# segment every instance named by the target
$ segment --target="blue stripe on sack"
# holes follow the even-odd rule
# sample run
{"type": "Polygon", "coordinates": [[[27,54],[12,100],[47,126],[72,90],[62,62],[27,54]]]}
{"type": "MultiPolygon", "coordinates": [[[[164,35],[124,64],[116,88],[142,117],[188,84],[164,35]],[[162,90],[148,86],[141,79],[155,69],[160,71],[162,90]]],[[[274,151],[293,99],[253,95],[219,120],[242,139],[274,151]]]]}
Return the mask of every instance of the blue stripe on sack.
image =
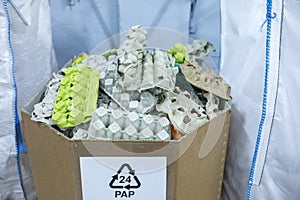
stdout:
{"type": "Polygon", "coordinates": [[[25,200],[27,200],[24,190],[21,172],[21,169],[19,161],[19,156],[21,152],[25,152],[27,150],[26,149],[23,138],[22,138],[20,126],[20,121],[18,116],[17,103],[17,88],[15,79],[14,68],[14,55],[12,47],[11,38],[10,28],[11,28],[9,12],[8,13],[7,1],[9,0],[3,0],[3,6],[5,13],[7,21],[7,31],[8,29],[7,35],[9,50],[9,51],[11,58],[11,70],[12,82],[12,86],[14,90],[14,97],[13,102],[15,118],[15,128],[16,134],[15,132],[16,153],[16,162],[19,175],[20,184],[22,189],[25,200]]]}
{"type": "Polygon", "coordinates": [[[267,9],[266,20],[267,24],[266,45],[265,67],[264,88],[263,93],[263,97],[262,112],[260,121],[259,126],[256,143],[255,145],[255,149],[253,157],[252,164],[249,177],[248,187],[247,196],[247,200],[251,200],[251,193],[253,185],[253,181],[254,177],[258,153],[260,146],[261,137],[263,128],[265,122],[268,94],[269,73],[270,63],[270,50],[271,30],[272,12],[272,0],[267,0],[266,9],[267,9]]]}

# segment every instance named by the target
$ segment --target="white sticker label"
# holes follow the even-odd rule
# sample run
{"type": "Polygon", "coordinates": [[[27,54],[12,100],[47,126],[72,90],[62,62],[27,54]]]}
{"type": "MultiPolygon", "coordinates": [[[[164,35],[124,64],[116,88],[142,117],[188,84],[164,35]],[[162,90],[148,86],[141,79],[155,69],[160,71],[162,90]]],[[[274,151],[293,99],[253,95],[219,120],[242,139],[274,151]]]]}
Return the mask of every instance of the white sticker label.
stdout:
{"type": "Polygon", "coordinates": [[[83,200],[97,200],[101,199],[110,200],[120,199],[141,200],[166,200],[166,183],[167,157],[80,157],[81,176],[83,200]]]}

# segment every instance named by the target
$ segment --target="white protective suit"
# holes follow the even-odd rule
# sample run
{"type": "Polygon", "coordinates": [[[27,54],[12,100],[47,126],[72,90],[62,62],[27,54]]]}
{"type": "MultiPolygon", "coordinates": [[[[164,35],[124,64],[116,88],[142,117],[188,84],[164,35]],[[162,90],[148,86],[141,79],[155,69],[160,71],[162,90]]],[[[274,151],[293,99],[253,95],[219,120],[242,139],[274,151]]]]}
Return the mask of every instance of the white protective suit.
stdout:
{"type": "Polygon", "coordinates": [[[20,136],[20,125],[18,117],[18,111],[50,77],[53,71],[57,70],[53,52],[50,24],[50,10],[48,0],[21,0],[9,2],[6,0],[1,0],[0,9],[0,67],[1,71],[0,76],[0,199],[11,199],[15,200],[24,199],[35,199],[35,191],[32,181],[28,158],[25,152],[23,141],[20,136]],[[23,191],[28,192],[25,196],[23,191]]]}
{"type": "Polygon", "coordinates": [[[300,199],[300,162],[299,129],[300,119],[297,115],[300,110],[300,106],[298,102],[299,89],[300,62],[299,58],[300,40],[299,34],[300,26],[299,16],[300,2],[295,0],[239,1],[228,0],[221,1],[222,19],[222,35],[221,44],[222,48],[221,65],[221,74],[232,87],[233,107],[232,118],[230,131],[223,189],[223,199],[229,200],[236,199],[273,199],[277,200],[294,199],[300,199]]]}
{"type": "MultiPolygon", "coordinates": [[[[89,53],[100,43],[114,34],[127,31],[131,27],[138,24],[144,27],[160,27],[172,30],[193,38],[206,39],[211,42],[216,46],[217,51],[212,54],[212,57],[217,64],[219,61],[220,53],[220,4],[218,0],[212,0],[205,2],[194,0],[154,0],[150,1],[144,0],[94,0],[86,1],[68,0],[69,4],[65,1],[57,0],[51,0],[52,28],[53,39],[58,65],[62,66],[73,56],[83,51],[89,53]]],[[[111,43],[109,48],[116,47],[116,44],[111,43]]]]}

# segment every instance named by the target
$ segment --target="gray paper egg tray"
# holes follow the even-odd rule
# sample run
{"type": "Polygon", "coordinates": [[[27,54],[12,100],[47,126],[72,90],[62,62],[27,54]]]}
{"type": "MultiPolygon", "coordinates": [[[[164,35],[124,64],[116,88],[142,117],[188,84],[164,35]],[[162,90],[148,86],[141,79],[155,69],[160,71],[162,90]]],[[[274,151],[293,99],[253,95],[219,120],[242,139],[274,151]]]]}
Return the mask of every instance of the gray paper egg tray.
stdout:
{"type": "Polygon", "coordinates": [[[153,94],[148,91],[144,91],[140,92],[136,91],[128,91],[124,90],[121,86],[117,84],[117,79],[118,81],[120,75],[116,74],[116,65],[110,65],[106,72],[107,73],[101,73],[100,76],[100,87],[123,109],[129,111],[134,111],[140,113],[146,113],[153,109],[156,104],[158,98],[153,95],[153,94]]]}
{"type": "Polygon", "coordinates": [[[126,39],[119,48],[123,51],[127,51],[142,50],[147,44],[147,31],[140,26],[141,25],[138,25],[131,27],[126,36],[126,39]]]}
{"type": "Polygon", "coordinates": [[[146,47],[147,43],[147,33],[142,27],[138,25],[131,28],[128,32],[126,40],[123,42],[118,51],[118,60],[119,64],[118,67],[118,71],[124,74],[128,69],[133,68],[137,68],[138,65],[142,65],[143,51],[144,47],[146,47]]]}
{"type": "Polygon", "coordinates": [[[99,107],[103,107],[109,109],[121,109],[122,111],[122,108],[110,97],[100,88],[98,94],[97,108],[99,107]]]}
{"type": "Polygon", "coordinates": [[[192,96],[189,92],[180,90],[177,86],[174,90],[175,91],[166,93],[167,95],[166,99],[162,102],[156,106],[156,110],[167,114],[169,118],[172,123],[181,133],[186,134],[190,133],[196,130],[201,126],[208,121],[207,115],[204,109],[200,105],[196,103],[192,96]]]}
{"type": "Polygon", "coordinates": [[[105,72],[108,67],[116,60],[116,56],[115,55],[111,55],[107,58],[100,54],[95,54],[97,55],[91,55],[86,59],[82,62],[83,65],[92,67],[92,68],[97,70],[101,73],[105,72]]]}
{"type": "Polygon", "coordinates": [[[121,76],[118,80],[118,84],[123,88],[127,90],[136,90],[141,91],[149,89],[156,88],[155,87],[170,91],[174,90],[176,80],[176,76],[178,72],[178,68],[174,67],[175,61],[172,57],[165,52],[158,50],[160,49],[155,49],[152,51],[143,51],[129,52],[127,57],[125,60],[123,57],[119,58],[118,72],[121,72],[121,76]]]}
{"type": "Polygon", "coordinates": [[[224,83],[222,77],[213,72],[211,69],[206,69],[207,67],[206,65],[203,61],[201,65],[196,64],[186,63],[180,64],[180,67],[184,75],[186,80],[192,85],[200,89],[211,93],[223,99],[227,100],[231,100],[230,91],[231,89],[229,85],[224,83]]]}
{"type": "Polygon", "coordinates": [[[32,120],[40,122],[43,122],[49,125],[53,125],[54,123],[51,119],[52,113],[54,106],[54,104],[58,90],[60,86],[60,82],[63,78],[64,77],[63,73],[64,69],[63,69],[56,74],[53,74],[53,78],[48,83],[46,91],[45,90],[45,95],[42,101],[34,106],[34,110],[32,113],[32,120]]]}
{"type": "Polygon", "coordinates": [[[135,112],[128,112],[120,110],[112,110],[101,107],[93,111],[92,119],[88,131],[89,138],[93,139],[97,139],[128,140],[170,140],[170,132],[171,132],[169,120],[165,117],[159,117],[148,114],[139,114],[135,112]]]}
{"type": "Polygon", "coordinates": [[[143,56],[143,50],[133,50],[129,51],[121,52],[118,56],[118,72],[119,72],[125,76],[129,73],[127,71],[130,69],[136,69],[141,70],[139,66],[142,66],[143,56]]]}

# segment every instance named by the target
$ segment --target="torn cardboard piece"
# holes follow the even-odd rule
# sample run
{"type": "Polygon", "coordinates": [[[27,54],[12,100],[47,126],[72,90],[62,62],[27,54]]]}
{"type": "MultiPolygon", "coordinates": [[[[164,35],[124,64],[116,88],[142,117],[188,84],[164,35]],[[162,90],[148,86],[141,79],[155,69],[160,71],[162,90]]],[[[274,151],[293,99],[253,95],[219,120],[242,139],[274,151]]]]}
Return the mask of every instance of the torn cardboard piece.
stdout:
{"type": "Polygon", "coordinates": [[[173,92],[168,92],[165,100],[161,103],[156,105],[156,109],[161,112],[167,113],[171,122],[181,133],[185,134],[192,133],[208,121],[208,119],[204,109],[191,99],[191,94],[186,91],[181,91],[177,86],[173,92]]]}
{"type": "MultiPolygon", "coordinates": [[[[232,99],[230,95],[230,86],[227,84],[223,83],[223,79],[212,71],[213,70],[206,69],[203,67],[197,64],[193,63],[184,63],[179,65],[187,81],[194,86],[200,89],[211,93],[221,98],[226,100],[230,100],[232,99]]],[[[205,65],[204,63],[201,64],[205,65]]]]}

